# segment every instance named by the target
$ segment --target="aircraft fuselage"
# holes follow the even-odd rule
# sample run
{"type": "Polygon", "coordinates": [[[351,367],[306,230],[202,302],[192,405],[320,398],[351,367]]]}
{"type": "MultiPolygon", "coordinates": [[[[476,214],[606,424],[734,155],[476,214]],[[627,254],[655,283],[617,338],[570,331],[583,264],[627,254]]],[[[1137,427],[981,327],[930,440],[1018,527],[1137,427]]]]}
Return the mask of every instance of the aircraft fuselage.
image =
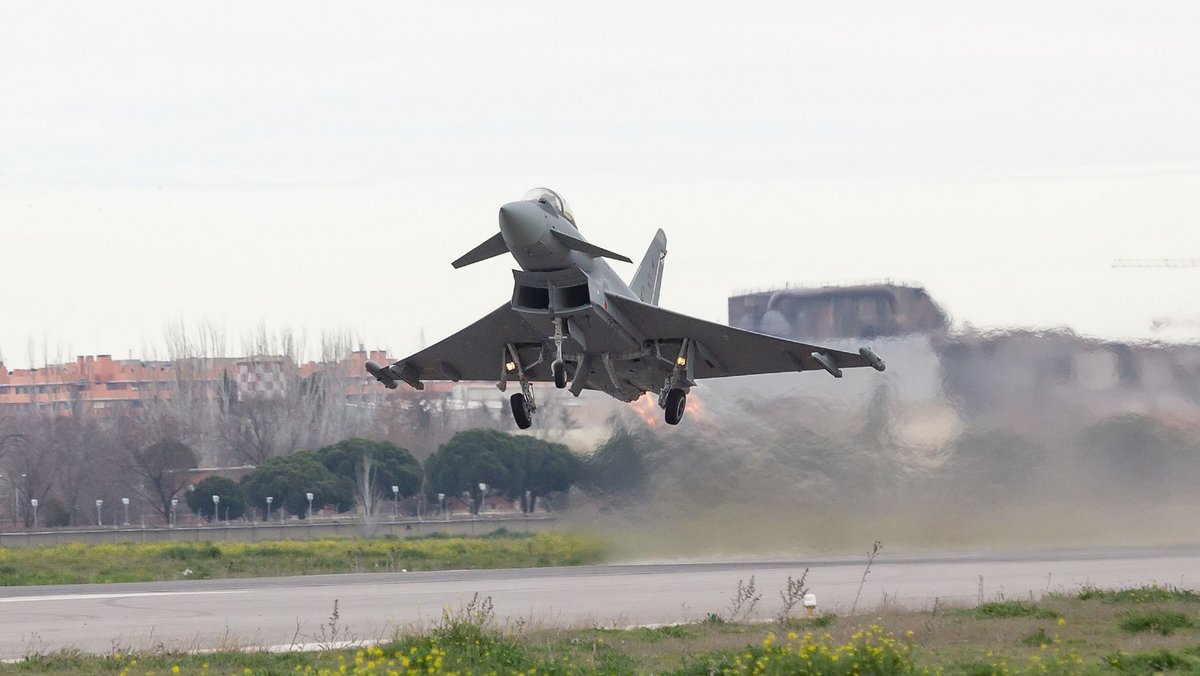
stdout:
{"type": "MultiPolygon", "coordinates": [[[[556,237],[556,232],[582,240],[577,227],[550,207],[536,202],[521,201],[505,204],[499,211],[500,230],[511,253],[522,269],[514,272],[515,283],[512,306],[539,335],[554,336],[555,320],[561,320],[565,334],[564,357],[584,379],[573,380],[571,389],[574,394],[585,388],[601,390],[623,401],[633,401],[660,383],[669,368],[658,360],[646,359],[652,355],[635,327],[621,318],[615,308],[610,309],[605,295],[612,294],[636,299],[636,295],[602,258],[570,248],[556,237]]],[[[537,363],[536,348],[529,346],[521,349],[523,359],[537,363]]],[[[553,342],[543,346],[554,351],[553,342]]]]}

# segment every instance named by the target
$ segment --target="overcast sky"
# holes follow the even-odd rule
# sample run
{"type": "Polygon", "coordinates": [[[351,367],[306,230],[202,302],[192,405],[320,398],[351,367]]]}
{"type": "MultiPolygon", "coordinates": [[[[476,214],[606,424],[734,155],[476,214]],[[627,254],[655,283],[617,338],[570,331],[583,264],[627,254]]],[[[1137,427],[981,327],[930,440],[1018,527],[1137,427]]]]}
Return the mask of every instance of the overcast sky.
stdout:
{"type": "Polygon", "coordinates": [[[924,285],[961,327],[1071,327],[1090,336],[1152,338],[1155,318],[1200,319],[1200,269],[1112,269],[1114,257],[1200,258],[1200,8],[1196,2],[802,3],[286,3],[20,3],[6,7],[0,29],[0,351],[9,368],[81,354],[152,356],[170,322],[223,326],[236,354],[242,337],[257,326],[290,327],[315,347],[323,331],[340,331],[401,356],[460,328],[510,297],[512,259],[498,258],[455,272],[449,262],[497,231],[497,209],[535,185],[553,187],[571,203],[586,238],[638,260],[659,226],[669,235],[663,305],[712,320],[726,321],[726,297],[735,290],[889,278],[924,285]]]}

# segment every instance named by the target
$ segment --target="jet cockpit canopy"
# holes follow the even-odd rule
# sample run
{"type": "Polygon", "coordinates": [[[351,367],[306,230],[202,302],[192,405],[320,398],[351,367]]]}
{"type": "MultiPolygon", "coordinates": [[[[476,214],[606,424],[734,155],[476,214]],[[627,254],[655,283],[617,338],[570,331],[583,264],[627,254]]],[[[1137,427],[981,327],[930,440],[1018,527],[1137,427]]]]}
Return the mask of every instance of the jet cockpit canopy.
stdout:
{"type": "Polygon", "coordinates": [[[526,193],[521,201],[528,201],[541,203],[549,205],[573,224],[575,226],[575,220],[572,210],[565,200],[555,192],[547,188],[538,187],[531,190],[526,193]]]}

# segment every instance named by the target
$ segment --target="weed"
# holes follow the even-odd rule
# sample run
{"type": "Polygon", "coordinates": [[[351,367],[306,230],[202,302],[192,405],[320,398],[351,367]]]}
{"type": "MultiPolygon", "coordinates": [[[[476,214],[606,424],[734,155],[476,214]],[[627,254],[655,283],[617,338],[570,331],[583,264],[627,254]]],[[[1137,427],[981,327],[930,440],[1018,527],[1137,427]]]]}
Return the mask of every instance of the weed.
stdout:
{"type": "Polygon", "coordinates": [[[686,639],[694,637],[694,633],[682,626],[678,625],[666,625],[661,627],[649,628],[644,628],[637,630],[637,636],[647,643],[655,643],[669,638],[678,639],[686,639]]]}
{"type": "Polygon", "coordinates": [[[1043,608],[1028,602],[1012,600],[987,602],[965,612],[979,619],[1013,618],[1020,617],[1031,617],[1039,619],[1058,619],[1059,614],[1051,610],[1043,608]]]}
{"type": "Polygon", "coordinates": [[[1145,585],[1137,587],[1118,589],[1103,589],[1089,584],[1082,587],[1076,595],[1078,599],[1083,601],[1096,600],[1106,603],[1143,603],[1175,601],[1193,603],[1200,603],[1200,594],[1193,590],[1178,587],[1171,585],[1145,585]]]}
{"type": "Polygon", "coordinates": [[[222,554],[220,547],[213,543],[183,543],[166,546],[161,552],[160,556],[165,559],[177,561],[191,561],[197,559],[213,559],[220,558],[222,554]]]}
{"type": "Polygon", "coordinates": [[[861,579],[850,614],[853,617],[858,603],[861,597],[862,590],[874,560],[883,547],[880,540],[874,541],[872,549],[867,554],[867,564],[861,579]]]}
{"type": "Polygon", "coordinates": [[[769,634],[761,644],[736,651],[723,651],[706,654],[676,673],[688,675],[727,674],[890,674],[913,673],[916,669],[911,657],[911,647],[875,626],[859,631],[849,642],[840,643],[827,634],[821,637],[789,635],[784,642],[777,644],[775,634],[769,634]]]}
{"type": "Polygon", "coordinates": [[[754,611],[761,598],[761,593],[757,593],[754,576],[750,577],[749,583],[745,583],[739,579],[736,592],[730,603],[728,619],[736,622],[745,621],[754,611]]]}
{"type": "Polygon", "coordinates": [[[1032,647],[1038,647],[1051,644],[1054,639],[1048,634],[1044,628],[1040,627],[1035,630],[1028,633],[1021,637],[1019,641],[1022,645],[1032,647]]]}
{"type": "Polygon", "coordinates": [[[1155,609],[1142,612],[1133,612],[1123,615],[1118,626],[1124,631],[1129,633],[1148,632],[1157,633],[1164,636],[1172,634],[1175,630],[1189,628],[1196,625],[1188,615],[1178,612],[1155,609]]]}
{"type": "Polygon", "coordinates": [[[477,637],[489,631],[493,628],[495,617],[493,599],[489,596],[481,598],[478,592],[460,609],[452,611],[448,608],[443,608],[441,623],[435,628],[435,633],[441,636],[456,639],[464,637],[477,637]]]}
{"type": "Polygon", "coordinates": [[[717,625],[723,625],[727,623],[725,619],[720,614],[713,612],[708,613],[703,621],[704,624],[717,625]]]}
{"type": "Polygon", "coordinates": [[[1180,671],[1184,670],[1193,671],[1200,669],[1200,661],[1195,658],[1163,648],[1158,650],[1133,653],[1116,652],[1105,657],[1105,663],[1113,669],[1124,673],[1139,674],[1160,673],[1168,671],[1180,671]]]}
{"type": "Polygon", "coordinates": [[[925,619],[924,626],[926,635],[931,634],[933,630],[939,614],[943,607],[943,603],[939,597],[935,597],[933,604],[928,617],[925,619]]]}
{"type": "Polygon", "coordinates": [[[800,603],[808,592],[806,584],[806,579],[810,569],[806,567],[799,579],[794,579],[789,575],[787,579],[786,588],[780,591],[780,595],[783,605],[780,613],[777,619],[779,623],[784,624],[790,619],[792,611],[798,603],[800,603]]]}
{"type": "Polygon", "coordinates": [[[347,636],[343,628],[339,626],[340,614],[339,601],[335,599],[330,617],[327,622],[319,625],[319,632],[312,637],[313,641],[319,645],[324,652],[333,651],[348,642],[358,642],[353,638],[347,636]]]}
{"type": "Polygon", "coordinates": [[[817,617],[807,620],[814,628],[829,628],[836,624],[838,617],[835,613],[823,612],[817,617]]]}

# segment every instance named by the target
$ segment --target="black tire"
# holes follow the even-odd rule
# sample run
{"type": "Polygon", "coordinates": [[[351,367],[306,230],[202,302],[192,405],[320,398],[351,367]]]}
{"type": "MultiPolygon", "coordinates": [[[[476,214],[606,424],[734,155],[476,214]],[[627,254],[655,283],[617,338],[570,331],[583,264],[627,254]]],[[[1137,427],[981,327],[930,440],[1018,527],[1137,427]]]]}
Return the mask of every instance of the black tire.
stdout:
{"type": "Polygon", "coordinates": [[[559,389],[564,389],[567,385],[567,376],[564,362],[555,360],[552,364],[552,370],[555,387],[559,389]]]}
{"type": "Polygon", "coordinates": [[[527,429],[531,426],[532,422],[526,407],[526,400],[523,393],[516,393],[511,396],[510,401],[513,417],[519,429],[527,429]]]}
{"type": "Polygon", "coordinates": [[[665,420],[668,425],[678,425],[683,417],[686,406],[686,392],[682,389],[676,388],[669,391],[665,403],[665,420]]]}

